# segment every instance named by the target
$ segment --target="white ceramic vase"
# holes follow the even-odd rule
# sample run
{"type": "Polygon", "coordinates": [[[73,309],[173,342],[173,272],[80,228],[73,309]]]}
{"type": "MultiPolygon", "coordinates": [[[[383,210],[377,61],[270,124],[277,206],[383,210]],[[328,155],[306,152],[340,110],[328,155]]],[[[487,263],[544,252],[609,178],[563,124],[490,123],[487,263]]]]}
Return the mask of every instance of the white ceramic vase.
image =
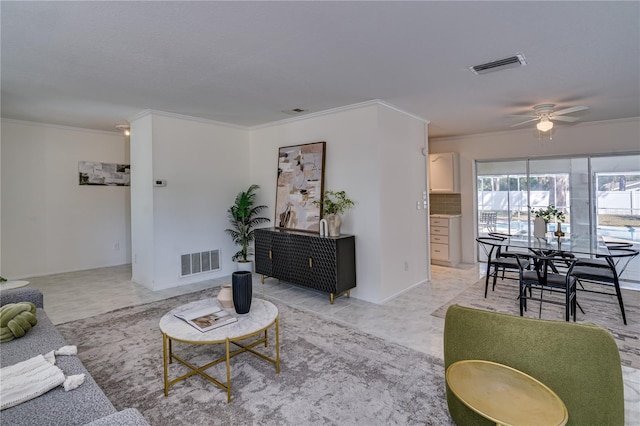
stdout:
{"type": "Polygon", "coordinates": [[[546,238],[547,223],[546,222],[542,217],[537,217],[534,221],[534,237],[543,239],[546,238]]]}

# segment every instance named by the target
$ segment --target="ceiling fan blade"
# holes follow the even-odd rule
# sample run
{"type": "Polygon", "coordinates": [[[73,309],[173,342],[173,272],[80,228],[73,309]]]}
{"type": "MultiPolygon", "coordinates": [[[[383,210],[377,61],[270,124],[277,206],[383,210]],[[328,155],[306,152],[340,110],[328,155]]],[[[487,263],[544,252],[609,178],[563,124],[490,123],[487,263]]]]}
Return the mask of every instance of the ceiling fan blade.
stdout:
{"type": "Polygon", "coordinates": [[[538,118],[539,116],[535,114],[521,114],[515,115],[511,114],[506,116],[511,117],[516,117],[523,118],[530,117],[534,117],[538,118]]]}
{"type": "Polygon", "coordinates": [[[523,122],[512,125],[509,127],[515,127],[532,122],[537,121],[540,119],[537,117],[523,122]]]}
{"type": "Polygon", "coordinates": [[[567,114],[580,111],[586,110],[589,108],[585,106],[573,106],[575,107],[571,107],[557,111],[554,111],[553,115],[560,115],[567,114]]]}
{"type": "Polygon", "coordinates": [[[555,121],[574,122],[578,121],[581,119],[579,117],[561,116],[553,116],[549,118],[551,119],[549,120],[555,121]]]}

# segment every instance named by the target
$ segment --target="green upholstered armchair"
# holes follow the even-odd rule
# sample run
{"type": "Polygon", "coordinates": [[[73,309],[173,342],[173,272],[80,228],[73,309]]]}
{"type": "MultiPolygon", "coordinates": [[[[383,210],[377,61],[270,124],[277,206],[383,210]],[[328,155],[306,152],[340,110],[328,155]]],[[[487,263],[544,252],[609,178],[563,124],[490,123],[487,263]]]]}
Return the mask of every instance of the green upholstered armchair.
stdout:
{"type": "MultiPolygon", "coordinates": [[[[568,409],[569,417],[567,425],[594,426],[609,425],[624,425],[624,402],[622,373],[620,357],[615,341],[606,329],[594,324],[582,324],[526,318],[452,305],[446,313],[444,336],[444,353],[445,369],[455,362],[467,359],[487,360],[513,367],[539,380],[557,393],[568,409]]],[[[450,415],[459,426],[494,424],[467,408],[451,391],[447,385],[447,399],[450,415]]]]}

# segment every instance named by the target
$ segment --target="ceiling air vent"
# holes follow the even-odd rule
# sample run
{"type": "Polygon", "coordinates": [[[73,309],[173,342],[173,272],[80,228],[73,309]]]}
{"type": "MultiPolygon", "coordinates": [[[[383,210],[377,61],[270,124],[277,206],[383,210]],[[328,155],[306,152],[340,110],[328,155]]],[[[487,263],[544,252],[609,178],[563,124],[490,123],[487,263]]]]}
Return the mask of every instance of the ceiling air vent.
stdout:
{"type": "Polygon", "coordinates": [[[285,110],[281,112],[283,112],[290,115],[296,115],[307,111],[307,110],[300,108],[294,108],[290,110],[285,110]]]}
{"type": "Polygon", "coordinates": [[[518,67],[526,65],[526,61],[523,55],[519,54],[510,57],[475,66],[469,67],[469,70],[473,72],[474,74],[479,75],[501,70],[506,69],[518,67]]]}

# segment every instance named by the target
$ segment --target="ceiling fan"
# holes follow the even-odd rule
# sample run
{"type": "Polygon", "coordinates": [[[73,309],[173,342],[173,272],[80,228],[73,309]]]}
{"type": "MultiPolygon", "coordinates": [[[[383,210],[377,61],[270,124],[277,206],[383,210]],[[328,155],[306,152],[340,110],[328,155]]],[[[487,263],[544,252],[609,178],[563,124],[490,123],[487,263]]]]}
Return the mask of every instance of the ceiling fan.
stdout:
{"type": "Polygon", "coordinates": [[[580,119],[577,117],[565,116],[566,114],[570,114],[575,112],[587,110],[589,108],[585,106],[575,106],[555,111],[554,110],[555,104],[541,104],[533,107],[534,113],[533,115],[517,115],[517,117],[534,117],[534,118],[515,124],[509,127],[515,127],[532,122],[537,121],[536,127],[539,131],[544,132],[550,131],[554,125],[553,121],[575,122],[580,119]]]}

